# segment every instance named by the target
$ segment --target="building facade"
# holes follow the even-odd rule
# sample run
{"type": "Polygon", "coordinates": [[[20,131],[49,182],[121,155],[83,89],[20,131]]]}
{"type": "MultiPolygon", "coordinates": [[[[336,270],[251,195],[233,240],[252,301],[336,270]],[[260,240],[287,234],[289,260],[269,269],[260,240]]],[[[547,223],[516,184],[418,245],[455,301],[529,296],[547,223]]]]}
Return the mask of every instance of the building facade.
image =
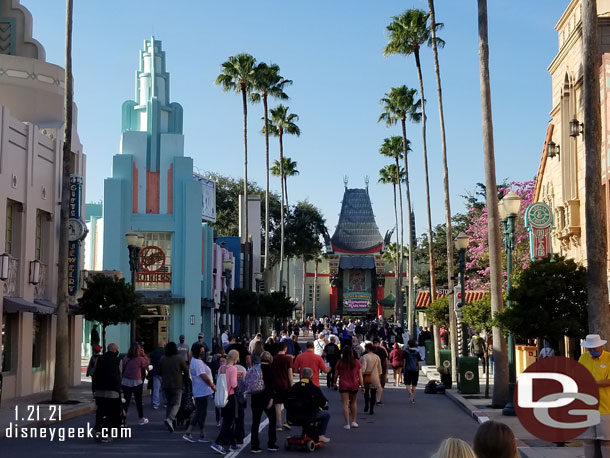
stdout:
{"type": "MultiPolygon", "coordinates": [[[[63,125],[64,69],[45,61],[44,47],[32,37],[32,16],[17,0],[0,1],[0,28],[3,32],[0,50],[0,245],[3,251],[0,261],[0,323],[2,331],[2,352],[3,398],[11,398],[51,389],[54,381],[59,216],[60,212],[63,138],[63,125]]],[[[82,328],[82,318],[71,313],[69,321],[69,353],[71,384],[80,384],[80,356],[82,328]]],[[[84,179],[85,161],[77,131],[75,110],[73,130],[71,173],[84,179]]],[[[73,265],[78,282],[79,265],[73,265]]]]}
{"type": "MultiPolygon", "coordinates": [[[[586,254],[585,207],[586,203],[585,184],[585,154],[584,137],[580,132],[582,123],[585,130],[587,121],[583,116],[582,95],[583,76],[582,71],[583,47],[582,36],[582,6],[580,0],[572,0],[555,27],[558,34],[559,51],[548,68],[552,79],[552,99],[551,120],[548,127],[536,181],[534,202],[544,202],[550,206],[553,212],[554,226],[551,235],[551,246],[553,252],[570,258],[583,265],[587,264],[586,254]]],[[[597,0],[600,46],[600,70],[602,134],[601,156],[602,168],[602,183],[607,209],[610,202],[610,153],[608,149],[610,118],[610,0],[597,0]]]]}

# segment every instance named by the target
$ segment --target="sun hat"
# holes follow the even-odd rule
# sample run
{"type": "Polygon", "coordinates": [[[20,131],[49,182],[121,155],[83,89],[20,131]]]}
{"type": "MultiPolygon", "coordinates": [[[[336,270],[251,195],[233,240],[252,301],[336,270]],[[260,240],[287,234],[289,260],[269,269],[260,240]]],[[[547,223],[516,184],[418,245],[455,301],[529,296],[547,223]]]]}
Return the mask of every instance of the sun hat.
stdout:
{"type": "Polygon", "coordinates": [[[607,342],[606,340],[601,339],[599,335],[597,334],[590,334],[588,335],[587,335],[585,340],[581,345],[582,347],[587,348],[596,348],[604,346],[607,342]]]}

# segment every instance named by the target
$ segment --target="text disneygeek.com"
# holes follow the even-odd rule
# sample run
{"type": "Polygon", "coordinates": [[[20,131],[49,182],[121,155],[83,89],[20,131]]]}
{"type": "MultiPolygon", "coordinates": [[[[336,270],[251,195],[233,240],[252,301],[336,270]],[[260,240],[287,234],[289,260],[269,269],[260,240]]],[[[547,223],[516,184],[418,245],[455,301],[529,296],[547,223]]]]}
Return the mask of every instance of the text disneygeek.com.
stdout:
{"type": "Polygon", "coordinates": [[[89,438],[93,439],[97,437],[104,439],[116,439],[131,438],[131,428],[126,427],[114,428],[102,428],[98,437],[96,432],[89,422],[86,426],[78,427],[61,427],[57,426],[39,427],[19,427],[18,424],[10,423],[5,430],[5,437],[16,439],[47,439],[50,441],[56,441],[63,442],[68,439],[83,438],[89,438]]]}

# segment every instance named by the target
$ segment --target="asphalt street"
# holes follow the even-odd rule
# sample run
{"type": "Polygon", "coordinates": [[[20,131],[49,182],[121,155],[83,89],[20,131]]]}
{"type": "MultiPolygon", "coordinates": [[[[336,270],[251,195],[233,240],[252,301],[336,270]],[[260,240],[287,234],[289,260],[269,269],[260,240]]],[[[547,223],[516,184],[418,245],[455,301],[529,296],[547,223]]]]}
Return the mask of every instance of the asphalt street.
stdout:
{"type": "MultiPolygon", "coordinates": [[[[332,441],[314,452],[318,456],[374,457],[381,452],[386,456],[405,456],[425,458],[431,456],[444,438],[452,436],[471,441],[478,425],[444,395],[425,395],[422,382],[415,404],[408,404],[408,394],[404,388],[387,387],[383,397],[384,405],[376,406],[375,415],[371,416],[363,413],[363,396],[359,396],[359,428],[345,431],[339,393],[323,387],[323,391],[330,402],[331,420],[327,434],[332,441]]],[[[182,429],[170,434],[163,424],[164,409],[153,410],[149,403],[151,398],[145,398],[145,415],[150,421],[148,425],[138,426],[135,405],[131,406],[128,414],[127,425],[132,428],[132,437],[128,439],[119,439],[109,443],[97,443],[89,438],[67,438],[59,442],[57,431],[53,441],[46,439],[0,438],[0,456],[22,458],[91,456],[110,457],[220,456],[211,450],[209,444],[188,442],[182,439],[182,429]]],[[[299,456],[302,451],[285,451],[283,447],[284,439],[295,432],[295,427],[292,432],[283,431],[278,433],[279,452],[266,451],[267,429],[262,430],[260,437],[263,451],[260,455],[273,455],[278,457],[299,456]]],[[[50,426],[57,428],[83,427],[94,422],[94,413],[50,426]]],[[[215,424],[213,405],[207,416],[207,435],[214,440],[219,430],[215,424]]],[[[240,452],[225,456],[231,457],[250,455],[250,448],[247,444],[240,452]]],[[[250,410],[248,405],[246,420],[246,433],[249,434],[250,422],[250,410]]],[[[427,379],[421,375],[420,382],[427,379]]]]}

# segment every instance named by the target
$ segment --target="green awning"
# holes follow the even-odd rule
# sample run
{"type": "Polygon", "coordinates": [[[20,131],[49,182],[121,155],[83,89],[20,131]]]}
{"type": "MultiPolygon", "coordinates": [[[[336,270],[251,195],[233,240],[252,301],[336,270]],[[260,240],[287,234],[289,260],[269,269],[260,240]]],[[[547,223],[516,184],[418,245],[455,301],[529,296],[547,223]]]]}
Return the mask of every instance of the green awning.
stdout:
{"type": "Polygon", "coordinates": [[[378,303],[384,306],[394,306],[395,302],[395,297],[391,294],[389,294],[389,295],[382,299],[378,301],[378,303]]]}

